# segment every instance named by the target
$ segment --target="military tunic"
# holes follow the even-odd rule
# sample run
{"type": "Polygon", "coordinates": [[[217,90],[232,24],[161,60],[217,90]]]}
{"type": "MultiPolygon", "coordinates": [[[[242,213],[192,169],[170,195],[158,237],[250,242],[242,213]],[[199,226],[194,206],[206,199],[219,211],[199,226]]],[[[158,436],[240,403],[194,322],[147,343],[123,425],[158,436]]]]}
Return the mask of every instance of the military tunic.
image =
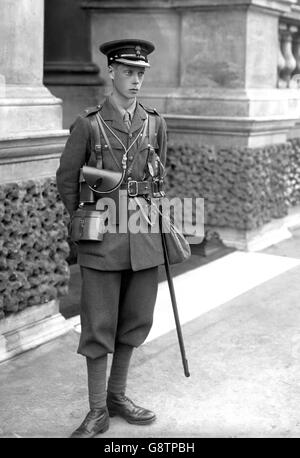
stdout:
{"type": "MultiPolygon", "coordinates": [[[[153,233],[117,233],[105,232],[102,242],[79,242],[78,247],[78,262],[81,266],[82,284],[81,311],[81,333],[78,352],[91,358],[97,358],[114,351],[115,344],[119,342],[136,347],[144,341],[151,329],[158,284],[158,266],[164,262],[161,235],[153,233]]],[[[107,98],[103,105],[87,110],[84,115],[79,116],[71,128],[71,133],[61,157],[60,164],[57,174],[57,184],[60,195],[70,215],[79,207],[79,178],[80,168],[86,163],[93,160],[93,136],[89,117],[99,111],[104,121],[116,134],[127,148],[140,135],[127,156],[127,172],[124,181],[131,180],[142,181],[145,177],[148,153],[148,134],[142,139],[141,132],[148,113],[157,118],[154,147],[164,165],[166,160],[166,125],[164,119],[154,111],[137,103],[129,132],[125,125],[120,113],[107,98]]],[[[103,168],[120,171],[124,151],[121,145],[107,128],[106,133],[118,164],[114,160],[101,135],[103,168]]],[[[114,191],[114,196],[116,199],[119,191],[114,191]]]]}
{"type": "MultiPolygon", "coordinates": [[[[80,169],[90,157],[92,148],[92,134],[89,116],[99,110],[103,119],[113,130],[127,148],[135,140],[137,135],[141,135],[141,130],[147,115],[146,109],[138,102],[133,118],[129,133],[120,115],[107,98],[103,105],[90,110],[83,116],[78,117],[71,129],[71,134],[66,144],[57,173],[57,186],[63,201],[70,214],[79,207],[79,173],[80,169]]],[[[83,266],[101,270],[110,271],[129,269],[139,270],[156,266],[164,262],[161,238],[160,234],[150,233],[112,233],[106,232],[102,242],[92,242],[88,241],[80,242],[78,248],[78,263],[83,266]]],[[[127,169],[133,164],[129,177],[127,173],[126,179],[142,181],[147,162],[149,140],[147,133],[141,145],[139,139],[129,151],[127,161],[127,169]]],[[[110,131],[106,129],[107,136],[120,167],[118,167],[105,144],[105,140],[101,137],[102,146],[103,168],[120,171],[124,151],[121,145],[110,131]]],[[[166,127],[164,119],[159,115],[150,110],[157,118],[157,128],[154,147],[162,163],[165,164],[166,158],[166,127]]]]}

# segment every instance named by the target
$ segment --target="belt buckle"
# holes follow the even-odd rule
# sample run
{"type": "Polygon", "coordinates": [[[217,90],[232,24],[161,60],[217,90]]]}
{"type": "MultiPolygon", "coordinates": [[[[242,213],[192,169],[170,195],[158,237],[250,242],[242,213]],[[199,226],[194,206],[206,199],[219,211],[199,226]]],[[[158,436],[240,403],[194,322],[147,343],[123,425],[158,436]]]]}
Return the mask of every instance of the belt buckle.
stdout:
{"type": "Polygon", "coordinates": [[[165,197],[164,182],[164,180],[160,179],[159,182],[159,192],[161,197],[165,197]]]}
{"type": "Polygon", "coordinates": [[[130,197],[134,197],[138,195],[138,184],[136,180],[132,180],[128,181],[128,194],[130,197]],[[135,193],[131,192],[131,189],[130,189],[133,183],[134,183],[135,187],[135,193]]]}

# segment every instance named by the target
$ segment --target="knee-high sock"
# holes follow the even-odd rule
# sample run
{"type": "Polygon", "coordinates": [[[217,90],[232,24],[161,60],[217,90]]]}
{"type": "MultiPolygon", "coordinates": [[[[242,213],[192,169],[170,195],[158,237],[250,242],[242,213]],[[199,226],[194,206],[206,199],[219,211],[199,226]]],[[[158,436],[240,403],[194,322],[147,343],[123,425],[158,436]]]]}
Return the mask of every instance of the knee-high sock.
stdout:
{"type": "Polygon", "coordinates": [[[88,383],[88,388],[90,409],[102,408],[106,406],[106,379],[107,359],[107,355],[96,359],[86,358],[87,363],[88,383]]]}
{"type": "Polygon", "coordinates": [[[133,351],[133,347],[125,344],[117,344],[115,350],[112,362],[109,380],[108,381],[108,391],[115,393],[125,393],[126,388],[128,371],[131,357],[133,351]]]}

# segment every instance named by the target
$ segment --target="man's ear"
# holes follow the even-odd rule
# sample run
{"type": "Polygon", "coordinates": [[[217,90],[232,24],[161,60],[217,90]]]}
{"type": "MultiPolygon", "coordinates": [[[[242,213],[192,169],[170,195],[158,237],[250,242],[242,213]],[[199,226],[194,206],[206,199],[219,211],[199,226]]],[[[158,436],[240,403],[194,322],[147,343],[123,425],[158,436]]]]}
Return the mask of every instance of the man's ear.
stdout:
{"type": "Polygon", "coordinates": [[[114,78],[115,74],[114,69],[112,65],[109,65],[108,68],[108,72],[111,79],[114,80],[114,78]]]}

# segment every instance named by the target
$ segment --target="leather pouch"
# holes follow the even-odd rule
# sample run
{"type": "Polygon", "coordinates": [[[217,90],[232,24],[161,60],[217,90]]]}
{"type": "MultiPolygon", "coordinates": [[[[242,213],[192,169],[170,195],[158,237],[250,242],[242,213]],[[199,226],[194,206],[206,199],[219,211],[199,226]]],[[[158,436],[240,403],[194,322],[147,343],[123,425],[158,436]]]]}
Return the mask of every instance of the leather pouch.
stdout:
{"type": "Polygon", "coordinates": [[[171,265],[183,262],[190,258],[191,254],[190,246],[188,242],[185,238],[183,234],[178,230],[170,218],[167,222],[162,216],[161,219],[162,235],[165,241],[169,264],[171,265]]]}
{"type": "Polygon", "coordinates": [[[159,215],[159,220],[161,233],[167,256],[169,265],[171,265],[183,262],[190,258],[191,254],[190,246],[188,242],[183,234],[176,226],[174,222],[174,218],[169,214],[165,215],[157,205],[152,201],[152,203],[156,209],[159,215]]]}
{"type": "Polygon", "coordinates": [[[87,166],[83,166],[81,170],[81,181],[85,181],[90,189],[94,192],[101,194],[111,192],[118,188],[121,184],[123,180],[123,174],[124,173],[105,169],[100,169],[93,167],[87,166]]]}
{"type": "Polygon", "coordinates": [[[82,209],[77,209],[72,216],[70,224],[70,236],[71,240],[75,242],[84,241],[102,241],[105,227],[105,216],[98,211],[82,209]]]}

